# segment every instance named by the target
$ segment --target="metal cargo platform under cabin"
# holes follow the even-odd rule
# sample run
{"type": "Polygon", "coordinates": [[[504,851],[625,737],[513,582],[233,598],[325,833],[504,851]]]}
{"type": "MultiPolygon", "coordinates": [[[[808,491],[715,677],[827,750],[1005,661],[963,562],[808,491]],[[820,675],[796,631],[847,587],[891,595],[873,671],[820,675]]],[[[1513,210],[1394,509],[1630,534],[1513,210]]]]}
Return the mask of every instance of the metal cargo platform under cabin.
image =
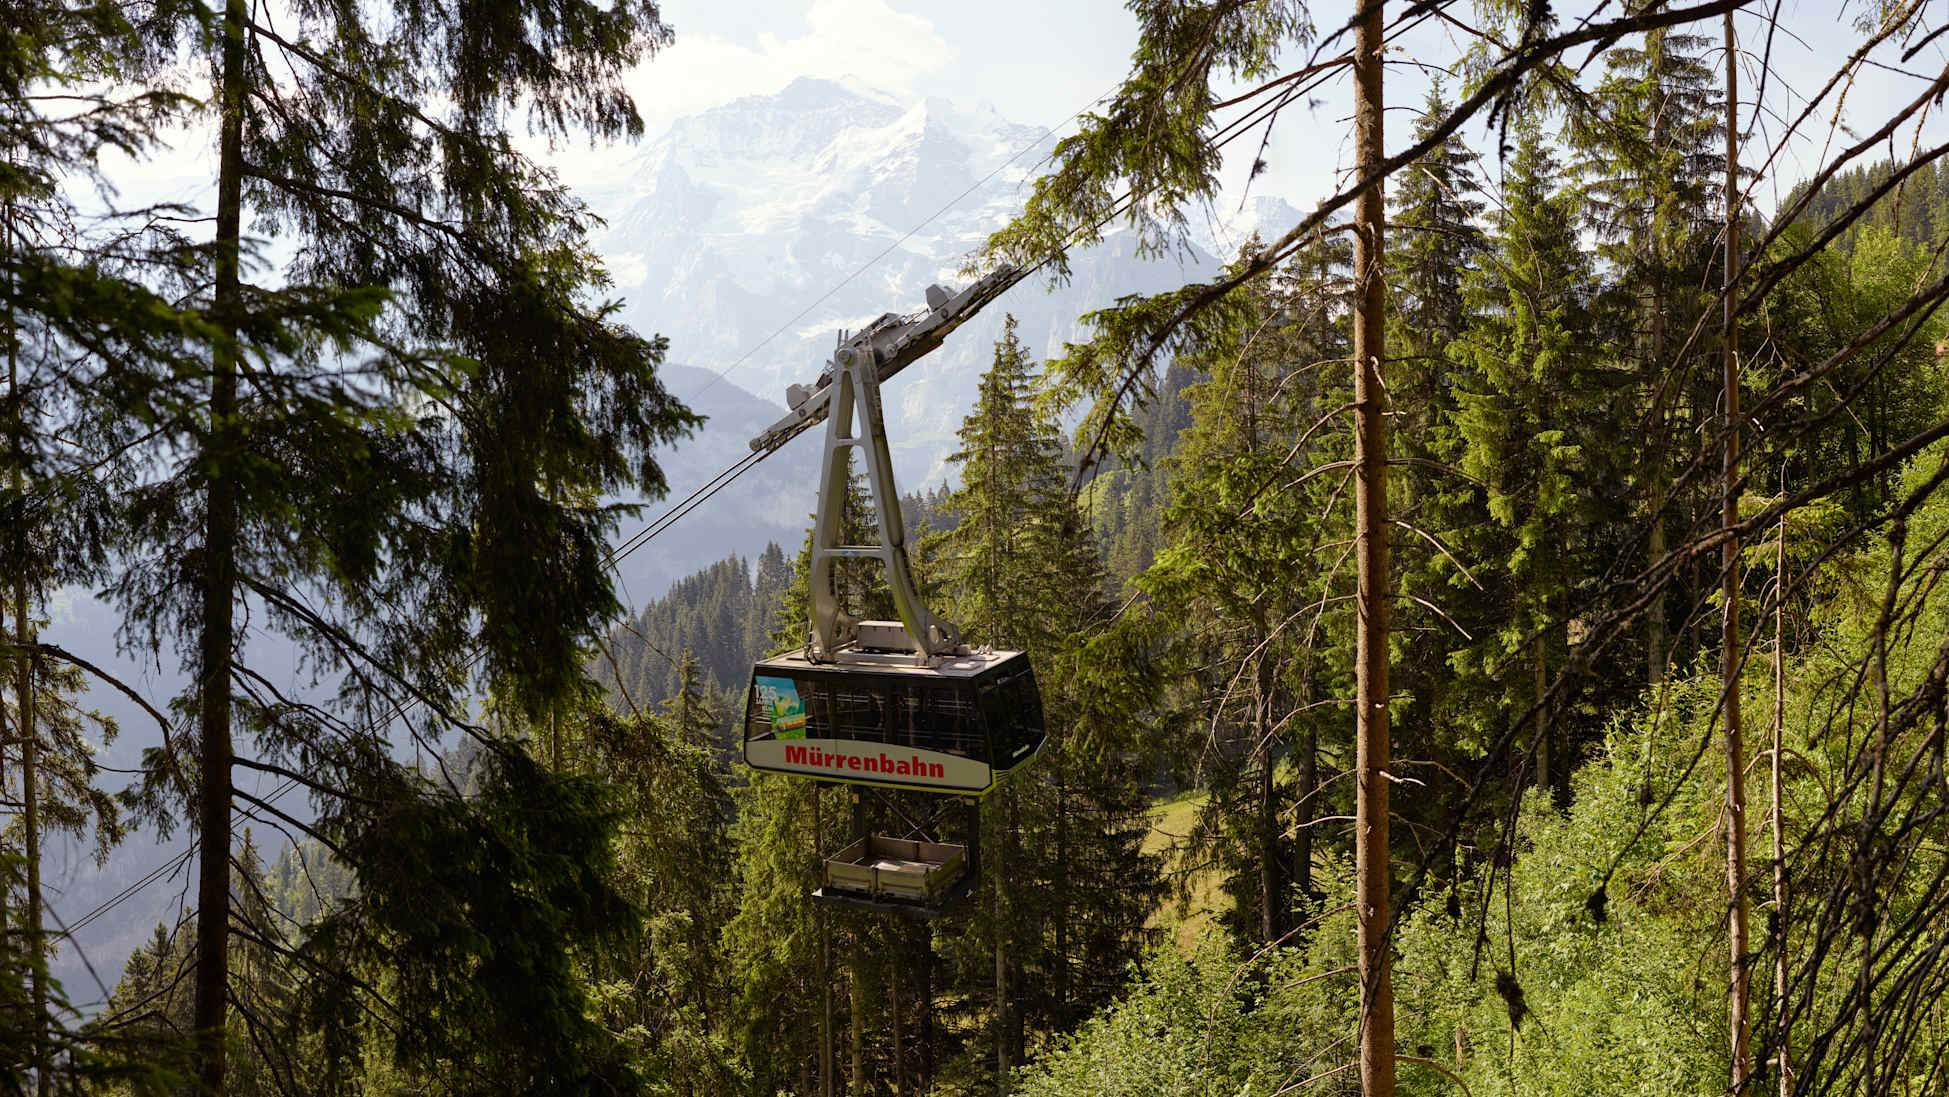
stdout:
{"type": "Polygon", "coordinates": [[[822,886],[811,894],[815,901],[880,913],[895,913],[931,919],[964,897],[973,887],[966,846],[960,845],[877,837],[862,838],[823,861],[822,886]]]}

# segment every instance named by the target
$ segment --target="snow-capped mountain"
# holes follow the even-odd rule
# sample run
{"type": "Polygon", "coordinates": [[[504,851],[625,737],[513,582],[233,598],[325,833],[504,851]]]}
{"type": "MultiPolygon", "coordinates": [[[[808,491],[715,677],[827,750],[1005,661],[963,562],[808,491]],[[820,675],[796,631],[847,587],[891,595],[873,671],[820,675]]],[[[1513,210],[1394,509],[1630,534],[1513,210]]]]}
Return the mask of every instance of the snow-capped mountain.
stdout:
{"type": "MultiPolygon", "coordinates": [[[[1018,212],[1055,139],[1002,118],[989,106],[971,108],[934,97],[907,104],[863,86],[806,78],[771,96],[753,96],[680,120],[642,150],[611,183],[583,190],[586,201],[608,221],[595,243],[609,263],[632,326],[671,338],[671,360],[717,372],[731,367],[724,380],[780,405],[785,385],[814,378],[829,356],[838,328],[857,328],[878,315],[921,308],[928,283],[966,284],[960,267],[984,238],[1018,212]]],[[[1016,314],[1024,342],[1034,354],[1054,354],[1082,331],[1075,318],[1129,293],[1166,289],[1209,268],[1211,250],[1229,254],[1255,230],[1276,234],[1298,218],[1286,203],[1263,197],[1207,231],[1203,247],[1186,262],[1138,260],[1131,236],[1119,236],[1073,262],[1074,280],[1052,295],[1039,280],[1026,281],[889,387],[885,397],[902,488],[937,482],[1007,312],[1016,314]]]]}

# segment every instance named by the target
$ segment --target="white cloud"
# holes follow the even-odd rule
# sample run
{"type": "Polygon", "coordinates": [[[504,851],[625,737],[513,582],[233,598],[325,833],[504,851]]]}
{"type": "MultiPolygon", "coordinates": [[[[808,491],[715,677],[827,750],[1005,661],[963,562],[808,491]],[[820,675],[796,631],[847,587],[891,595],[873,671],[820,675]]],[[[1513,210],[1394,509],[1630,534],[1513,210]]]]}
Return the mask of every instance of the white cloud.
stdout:
{"type": "Polygon", "coordinates": [[[900,95],[915,91],[921,79],[950,65],[956,54],[926,18],[891,9],[884,0],[815,0],[805,14],[806,32],[793,38],[762,30],[753,48],[707,31],[685,34],[682,19],[676,19],[676,42],[630,75],[630,91],[653,131],[671,120],[748,95],[770,95],[804,75],[838,80],[847,76],[900,95]]]}
{"type": "MultiPolygon", "coordinates": [[[[675,120],[749,95],[772,95],[800,76],[847,79],[906,97],[914,92],[926,77],[949,69],[957,54],[926,17],[893,9],[885,0],[814,0],[804,16],[806,31],[788,38],[766,30],[741,42],[706,29],[687,33],[685,20],[673,14],[677,40],[629,74],[625,83],[645,119],[647,136],[653,137],[675,120]]],[[[573,183],[611,175],[630,154],[622,149],[572,145],[540,153],[573,183]]]]}

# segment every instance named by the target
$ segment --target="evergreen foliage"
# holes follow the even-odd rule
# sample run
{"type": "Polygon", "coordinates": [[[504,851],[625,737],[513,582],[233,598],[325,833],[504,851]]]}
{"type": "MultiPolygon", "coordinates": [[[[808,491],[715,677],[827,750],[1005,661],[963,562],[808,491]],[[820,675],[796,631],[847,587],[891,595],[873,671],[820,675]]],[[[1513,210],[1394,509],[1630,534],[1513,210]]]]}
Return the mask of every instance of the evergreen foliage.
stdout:
{"type": "Polygon", "coordinates": [[[1809,194],[1810,185],[1804,181],[1794,186],[1781,201],[1781,210],[1799,210],[1796,221],[1815,231],[1825,231],[1845,214],[1849,221],[1830,246],[1843,255],[1852,257],[1864,235],[1874,230],[1889,233],[1919,248],[1934,249],[1949,232],[1949,177],[1940,161],[1932,158],[1905,162],[1888,160],[1861,167],[1843,168],[1826,181],[1817,193],[1809,194]],[[1875,202],[1868,199],[1885,189],[1885,195],[1875,202]]]}
{"type": "Polygon", "coordinates": [[[771,634],[781,625],[773,616],[779,597],[790,578],[789,565],[780,547],[769,544],[754,563],[733,556],[674,583],[668,592],[648,604],[632,619],[610,631],[594,661],[593,672],[606,688],[611,707],[623,711],[647,709],[656,699],[674,697],[684,688],[680,653],[688,650],[697,662],[698,687],[720,696],[742,694],[754,659],[766,652],[771,634]]]}
{"type": "Polygon", "coordinates": [[[590,963],[590,992],[605,1027],[622,1033],[651,1089],[726,1095],[742,1092],[741,1060],[726,1021],[733,1004],[733,983],[721,960],[720,937],[735,908],[731,874],[733,805],[715,743],[724,719],[705,694],[696,662],[686,654],[680,666],[681,687],[659,716],[590,713],[578,737],[587,744],[577,763],[603,775],[626,808],[619,835],[615,887],[644,913],[640,933],[603,963],[590,963]]]}
{"type": "MultiPolygon", "coordinates": [[[[1475,1094],[1713,1094],[1725,1090],[1724,971],[1702,960],[1725,935],[1720,855],[1713,842],[1724,797],[1719,774],[1697,763],[1702,744],[1711,743],[1718,682],[1702,673],[1673,684],[1662,702],[1652,694],[1607,727],[1603,744],[1575,775],[1568,810],[1558,810],[1542,789],[1523,795],[1509,849],[1442,887],[1456,902],[1427,901],[1397,927],[1399,972],[1417,988],[1400,1018],[1405,1093],[1454,1093],[1456,1076],[1475,1094]]],[[[1324,876],[1327,918],[1311,944],[1245,955],[1214,933],[1190,956],[1172,948],[1153,955],[1128,994],[1024,1073],[1017,1093],[1070,1097],[1127,1092],[1271,1092],[1309,1076],[1330,1093],[1347,1090],[1338,1076],[1353,1023],[1345,861],[1324,876]]],[[[1793,855],[1792,879],[1833,879],[1846,895],[1772,912],[1773,932],[1754,965],[1763,972],[1783,934],[1788,952],[1797,1085],[1826,1093],[1873,1078],[1891,1086],[1935,1076],[1933,1037],[1923,1033],[1941,1007],[1913,1002],[1904,986],[1934,985],[1944,977],[1934,946],[1939,930],[1921,930],[1943,854],[1905,839],[1874,861],[1891,872],[1878,886],[1849,876],[1847,843],[1816,840],[1793,855]],[[1927,1017],[1877,1054],[1867,1051],[1865,1025],[1918,1007],[1927,1017]],[[1848,957],[1837,979],[1816,976],[1829,948],[1848,957]],[[1850,906],[1865,884],[1885,896],[1885,910],[1850,906]]],[[[1839,789],[1854,812],[1927,813],[1920,772],[1876,792],[1829,721],[1859,664],[1846,654],[1872,627],[1896,558],[1886,545],[1823,564],[1801,626],[1825,637],[1787,653],[1785,826],[1793,833],[1821,832],[1839,789]]],[[[1910,570],[1897,597],[1917,596],[1915,632],[1887,652],[1891,696],[1911,698],[1941,661],[1945,600],[1910,570]]],[[[1938,495],[1911,516],[1914,532],[1934,539],[1949,513],[1938,495]]],[[[1770,708],[1771,674],[1761,661],[1743,684],[1756,712],[1770,708]]],[[[1912,465],[1903,485],[1913,490],[1943,475],[1939,449],[1912,465]]],[[[1917,722],[1891,737],[1890,748],[1927,753],[1931,733],[1917,722]]],[[[1818,527],[1809,526],[1794,566],[1812,562],[1818,527]]],[[[1776,1033],[1783,1018],[1771,1014],[1756,1031],[1776,1033]]],[[[1771,546],[1757,546],[1754,561],[1772,560],[1771,546]]],[[[1749,824],[1758,843],[1766,826],[1757,816],[1749,824]]]]}
{"type": "MultiPolygon", "coordinates": [[[[426,857],[411,841],[455,841],[488,793],[453,809],[393,763],[381,724],[411,699],[438,714],[415,731],[432,737],[455,726],[475,651],[503,700],[532,714],[583,690],[581,642],[616,606],[599,558],[620,511],[592,500],[630,485],[664,486],[651,452],[696,422],[656,380],[663,345],[621,328],[598,295],[607,282],[583,243],[586,211],[507,139],[514,112],[542,135],[629,135],[642,129],[619,77],[669,36],[652,3],[515,5],[474,12],[420,5],[294,10],[274,26],[238,0],[227,5],[17,5],[0,65],[8,128],[34,156],[5,174],[10,329],[8,364],[26,375],[8,390],[7,573],[36,587],[108,574],[132,648],[179,653],[194,672],[191,727],[146,759],[140,812],[163,825],[188,816],[202,845],[193,1012],[197,1085],[225,1093],[227,1060],[267,1025],[225,973],[252,937],[228,882],[235,798],[248,818],[330,840],[361,878],[353,900],[324,917],[306,955],[341,944],[358,955],[314,958],[322,967],[360,967],[385,947],[413,949],[437,934],[400,907],[398,866],[426,857]],[[59,178],[68,169],[87,179],[104,152],[145,153],[152,127],[172,116],[216,134],[214,236],[192,240],[169,230],[188,210],[141,211],[95,238],[80,237],[59,178]],[[290,636],[315,674],[341,688],[342,708],[326,710],[286,697],[242,655],[253,626],[290,636]],[[90,92],[70,118],[35,104],[38,80],[117,88],[173,63],[209,66],[212,94],[201,101],[157,89],[122,99],[90,92]],[[232,780],[238,766],[289,778],[313,796],[317,822],[290,813],[232,780]],[[276,234],[292,246],[289,264],[269,271],[254,234],[276,234]],[[450,823],[449,832],[395,825],[415,812],[450,823]]],[[[575,1013],[566,958],[588,904],[557,889],[544,919],[492,927],[525,935],[520,1026],[561,1022],[575,1013]]],[[[417,1008],[393,1044],[405,1068],[426,1071],[464,1035],[434,1030],[456,1014],[417,1008]]],[[[564,798],[549,840],[587,837],[602,815],[580,794],[564,798]]],[[[330,1065],[357,1059],[355,1012],[331,1014],[330,1065]]],[[[600,1067],[599,1034],[564,1023],[549,1040],[600,1067]]],[[[448,933],[478,915],[479,894],[444,908],[448,933]]],[[[511,1006],[487,978],[475,1020],[511,1006]]],[[[494,1049],[517,1074],[531,1049],[520,1041],[494,1049]]],[[[467,961],[436,949],[395,963],[467,961]]],[[[541,864],[561,847],[517,840],[541,864]]],[[[487,890],[521,881],[480,874],[487,890]]]]}
{"type": "Polygon", "coordinates": [[[1514,721],[1531,726],[1538,779],[1545,784],[1568,773],[1563,764],[1550,765],[1556,720],[1543,693],[1570,656],[1564,626],[1578,597],[1578,579],[1599,571],[1615,548],[1611,531],[1628,516],[1619,487],[1631,469],[1617,442],[1628,430],[1632,378],[1603,354],[1604,328],[1592,314],[1598,289],[1590,258],[1579,245],[1584,224],[1553,154],[1537,129],[1521,126],[1514,155],[1505,165],[1499,210],[1491,215],[1491,250],[1467,284],[1471,321],[1447,351],[1459,361],[1450,429],[1454,450],[1445,455],[1479,491],[1484,520],[1445,530],[1459,559],[1498,561],[1474,593],[1451,581],[1444,594],[1470,597],[1461,625],[1480,640],[1451,654],[1450,717],[1465,741],[1479,750],[1514,721]]]}
{"type": "Polygon", "coordinates": [[[1328,640],[1344,634],[1350,573],[1341,518],[1320,506],[1346,490],[1348,441],[1343,433],[1313,429],[1348,400],[1323,367],[1348,355],[1343,330],[1325,321],[1335,309],[1348,253],[1330,237],[1293,263],[1282,280],[1258,283],[1230,318],[1231,330],[1198,360],[1203,379],[1185,390],[1192,416],[1167,464],[1172,505],[1162,518],[1168,546],[1136,581],[1156,615],[1178,622],[1169,659],[1178,676],[1177,705],[1187,712],[1170,755],[1186,781],[1213,790],[1191,837],[1195,859],[1220,865],[1232,903],[1232,928],[1263,943],[1281,939],[1295,926],[1295,901],[1311,890],[1311,834],[1284,822],[1300,803],[1313,811],[1322,735],[1332,750],[1346,743],[1346,727],[1320,700],[1342,694],[1349,671],[1346,649],[1328,640]]]}
{"type": "Polygon", "coordinates": [[[1145,939],[1145,922],[1158,888],[1159,865],[1143,851],[1147,744],[1131,698],[1118,696],[1092,675],[1086,651],[1114,614],[1096,544],[1068,491],[1060,430],[1035,408],[1030,361],[1010,318],[958,438],[959,485],[943,502],[955,526],[924,545],[930,574],[948,595],[946,612],[973,642],[1027,651],[1037,668],[1048,738],[1037,761],[1009,779],[983,804],[981,837],[986,885],[982,917],[970,921],[965,937],[943,943],[967,984],[992,974],[991,1015],[999,1064],[1020,1064],[1031,1032],[1063,1031],[1105,999],[1145,939]]]}
{"type": "MultiPolygon", "coordinates": [[[[664,485],[652,453],[696,424],[657,381],[664,345],[620,327],[584,235],[591,215],[510,137],[517,114],[546,139],[636,133],[623,75],[670,36],[649,2],[299,7],[13,3],[0,44],[0,272],[7,381],[0,408],[0,1092],[28,1094],[861,1094],[1392,1093],[1390,1062],[1407,1094],[1721,1093],[1736,1087],[1727,1001],[1751,978],[1756,1094],[1927,1093],[1941,1087],[1949,1029],[1949,858],[1941,844],[1949,734],[1949,376],[1943,365],[1949,175],[1923,126],[1934,88],[1876,136],[1832,153],[1775,215],[1725,210],[1727,110],[1710,58],[1753,55],[1673,5],[1631,2],[1574,24],[1522,0],[1482,3],[1455,106],[1438,80],[1385,180],[1392,216],[1347,189],[1207,282],[1119,300],[1084,318],[1092,337],[1039,366],[1009,321],[957,438],[954,481],[900,499],[927,599],[974,642],[1030,653],[1049,738],[981,804],[756,774],[731,764],[752,661],[806,643],[808,552],[728,559],[692,575],[621,624],[602,560],[623,489],[664,485]],[[103,854],[129,818],[189,827],[203,857],[194,908],[131,954],[105,1010],[83,1025],[49,971],[38,839],[63,832],[103,854]],[[178,653],[196,678],[126,796],[109,796],[94,753],[115,729],[76,706],[100,670],[36,636],[50,591],[105,584],[124,610],[126,647],[178,653]],[[982,878],[968,905],[925,924],[814,904],[823,854],[888,831],[972,843],[982,878]],[[181,123],[215,133],[215,210],[82,211],[74,188],[181,123]],[[310,677],[296,692],[247,657],[266,631],[294,640],[310,677]],[[1728,684],[1747,714],[1753,766],[1719,764],[1728,684]],[[1724,833],[1738,781],[1769,790],[1738,836],[1724,833]],[[163,74],[183,64],[211,74],[207,99],[179,95],[163,74]],[[1705,624],[1734,597],[1754,635],[1723,639],[1705,624]],[[1463,141],[1462,115],[1491,120],[1492,167],[1463,141]],[[1728,906],[1766,915],[1741,956],[1728,906]],[[1716,574],[1726,544],[1743,549],[1744,571],[1716,574]],[[1773,854],[1739,867],[1729,837],[1773,854]]],[[[987,250],[1054,271],[1123,218],[1147,254],[1173,250],[1217,195],[1220,152],[1351,65],[1372,80],[1375,6],[1317,35],[1303,4],[1136,0],[1133,68],[987,250]]],[[[893,616],[875,562],[844,560],[835,573],[849,613],[893,616]]],[[[1889,48],[1935,40],[1924,9],[1887,7],[1860,23],[1889,48]]],[[[858,483],[843,502],[847,542],[872,539],[858,483]]],[[[1365,95],[1359,163],[1379,159],[1365,95]]]]}

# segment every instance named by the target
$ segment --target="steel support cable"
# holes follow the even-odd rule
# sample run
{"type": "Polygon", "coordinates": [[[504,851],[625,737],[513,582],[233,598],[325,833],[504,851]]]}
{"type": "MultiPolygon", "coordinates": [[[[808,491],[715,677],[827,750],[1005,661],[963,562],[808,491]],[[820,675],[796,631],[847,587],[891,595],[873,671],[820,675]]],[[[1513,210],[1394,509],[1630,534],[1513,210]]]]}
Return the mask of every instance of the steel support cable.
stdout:
{"type": "MultiPolygon", "coordinates": [[[[657,517],[643,529],[612,550],[603,564],[612,570],[616,564],[675,524],[813,424],[809,422],[798,430],[769,447],[745,455],[657,517]]],[[[175,871],[197,853],[199,843],[193,842],[186,850],[165,862],[138,881],[68,925],[67,934],[70,938],[89,924],[128,901],[158,879],[175,871]]],[[[398,702],[378,728],[385,729],[422,703],[418,699],[398,702]]],[[[275,803],[300,783],[287,779],[265,797],[266,803],[275,803]]],[[[1008,285],[1012,286],[1047,265],[1051,256],[1009,278],[1008,285]]],[[[485,648],[477,648],[468,659],[465,669],[472,670],[485,654],[485,648]]],[[[1129,201],[1127,195],[1117,209],[1095,227],[1099,227],[1119,214],[1129,201]]]]}
{"type": "Polygon", "coordinates": [[[701,485],[682,500],[672,506],[642,529],[611,550],[603,565],[613,570],[616,564],[742,475],[769,454],[769,450],[748,453],[701,485]]]}
{"type": "Polygon", "coordinates": [[[182,865],[196,852],[200,842],[194,840],[184,852],[171,858],[143,877],[66,927],[66,936],[71,936],[104,914],[132,898],[135,894],[182,865]]]}

